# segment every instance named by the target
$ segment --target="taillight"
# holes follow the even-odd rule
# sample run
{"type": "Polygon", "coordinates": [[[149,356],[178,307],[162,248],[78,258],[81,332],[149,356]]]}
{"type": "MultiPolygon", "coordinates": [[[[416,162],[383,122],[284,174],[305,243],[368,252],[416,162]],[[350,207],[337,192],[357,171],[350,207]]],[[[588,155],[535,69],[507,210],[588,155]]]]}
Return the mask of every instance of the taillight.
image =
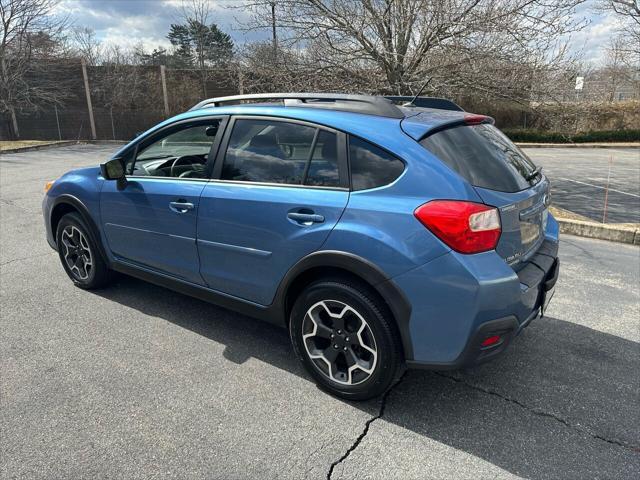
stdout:
{"type": "Polygon", "coordinates": [[[497,209],[483,204],[463,201],[435,200],[424,204],[417,208],[414,213],[415,217],[441,240],[455,251],[466,254],[477,253],[495,249],[501,234],[500,216],[497,209]]]}

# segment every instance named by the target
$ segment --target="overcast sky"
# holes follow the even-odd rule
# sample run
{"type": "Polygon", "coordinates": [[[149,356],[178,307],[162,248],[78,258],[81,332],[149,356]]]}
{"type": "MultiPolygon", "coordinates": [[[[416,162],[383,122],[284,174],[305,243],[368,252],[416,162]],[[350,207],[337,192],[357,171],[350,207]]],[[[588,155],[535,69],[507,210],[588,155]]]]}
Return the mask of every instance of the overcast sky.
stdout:
{"type": "MultiPolygon", "coordinates": [[[[75,25],[94,29],[98,38],[108,43],[130,46],[141,43],[148,51],[158,46],[170,46],[166,37],[170,24],[178,21],[178,10],[181,0],[62,0],[58,8],[61,13],[67,14],[75,25]]],[[[577,13],[581,18],[587,18],[591,23],[586,29],[573,35],[572,44],[574,50],[583,50],[585,60],[597,62],[602,56],[602,47],[606,45],[616,25],[616,20],[612,15],[594,14],[588,6],[582,6],[577,13]]],[[[242,3],[234,0],[220,1],[212,1],[213,13],[212,20],[224,31],[230,34],[236,44],[240,44],[246,41],[268,38],[270,31],[245,33],[238,29],[238,22],[246,18],[242,9],[229,8],[242,3]]]]}

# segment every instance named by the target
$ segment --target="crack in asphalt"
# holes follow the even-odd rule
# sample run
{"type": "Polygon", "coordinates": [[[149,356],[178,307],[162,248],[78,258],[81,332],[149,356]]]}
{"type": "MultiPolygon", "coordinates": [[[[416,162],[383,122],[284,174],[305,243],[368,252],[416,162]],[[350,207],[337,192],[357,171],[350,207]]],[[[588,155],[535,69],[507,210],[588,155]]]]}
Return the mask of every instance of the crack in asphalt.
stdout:
{"type": "Polygon", "coordinates": [[[10,264],[21,261],[29,260],[29,259],[41,257],[51,255],[51,252],[47,252],[45,253],[37,254],[19,258],[13,259],[0,264],[0,268],[10,264]]]}
{"type": "Polygon", "coordinates": [[[502,394],[498,392],[476,384],[466,382],[462,379],[449,375],[444,374],[435,370],[433,373],[439,376],[464,385],[469,388],[479,391],[486,394],[491,395],[518,406],[536,415],[553,419],[569,428],[581,433],[588,435],[595,439],[603,441],[607,443],[629,449],[635,452],[640,452],[640,446],[632,445],[620,440],[607,438],[600,435],[578,425],[573,424],[564,418],[556,414],[544,411],[534,407],[529,406],[511,397],[502,394]]]}
{"type": "Polygon", "coordinates": [[[369,430],[372,423],[383,417],[386,406],[387,400],[391,392],[400,384],[407,374],[407,370],[405,370],[400,377],[382,396],[378,413],[376,416],[372,417],[366,422],[362,431],[355,441],[340,458],[332,463],[327,474],[327,480],[331,480],[335,467],[344,461],[357,448],[368,433],[369,430]]]}

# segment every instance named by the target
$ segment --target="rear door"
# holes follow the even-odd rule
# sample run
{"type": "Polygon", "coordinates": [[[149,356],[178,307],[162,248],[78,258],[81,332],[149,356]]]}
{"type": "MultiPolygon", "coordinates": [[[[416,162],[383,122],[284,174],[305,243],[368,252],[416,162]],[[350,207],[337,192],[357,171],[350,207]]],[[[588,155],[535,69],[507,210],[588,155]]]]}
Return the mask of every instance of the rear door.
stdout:
{"type": "Polygon", "coordinates": [[[285,274],[298,260],[320,248],[339,219],[348,202],[349,194],[346,164],[346,140],[344,134],[312,124],[267,117],[234,117],[227,128],[214,170],[214,179],[204,187],[200,201],[197,231],[201,274],[210,288],[264,305],[271,303],[278,285],[285,274]]]}
{"type": "Polygon", "coordinates": [[[428,136],[420,141],[422,145],[466,179],[473,185],[484,203],[500,208],[502,232],[496,251],[512,265],[529,258],[543,242],[548,214],[549,198],[549,183],[527,156],[493,125],[484,123],[482,124],[457,126],[445,129],[428,136]]]}

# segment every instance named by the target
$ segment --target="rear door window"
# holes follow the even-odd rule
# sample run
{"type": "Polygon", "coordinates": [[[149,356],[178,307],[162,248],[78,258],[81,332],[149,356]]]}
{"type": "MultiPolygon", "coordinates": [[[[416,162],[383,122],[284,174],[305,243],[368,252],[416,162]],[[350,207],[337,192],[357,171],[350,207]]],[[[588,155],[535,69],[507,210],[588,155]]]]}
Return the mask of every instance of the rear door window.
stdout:
{"type": "Polygon", "coordinates": [[[433,134],[420,141],[420,144],[475,186],[505,192],[517,192],[528,188],[540,180],[540,174],[527,181],[536,168],[532,161],[501,132],[492,125],[485,124],[470,126],[462,126],[449,128],[433,134]]]}
{"type": "Polygon", "coordinates": [[[239,119],[235,121],[223,163],[221,179],[247,182],[336,187],[340,186],[337,152],[337,137],[335,133],[319,129],[311,126],[281,121],[253,119],[239,119]]]}
{"type": "Polygon", "coordinates": [[[309,167],[304,182],[305,185],[315,186],[336,187],[340,185],[337,151],[337,137],[335,133],[321,130],[318,135],[316,143],[309,167]]]}
{"type": "Polygon", "coordinates": [[[386,185],[392,182],[401,175],[404,170],[404,163],[400,160],[382,149],[368,142],[350,135],[349,140],[349,156],[351,171],[352,190],[363,190],[386,185]]]}

